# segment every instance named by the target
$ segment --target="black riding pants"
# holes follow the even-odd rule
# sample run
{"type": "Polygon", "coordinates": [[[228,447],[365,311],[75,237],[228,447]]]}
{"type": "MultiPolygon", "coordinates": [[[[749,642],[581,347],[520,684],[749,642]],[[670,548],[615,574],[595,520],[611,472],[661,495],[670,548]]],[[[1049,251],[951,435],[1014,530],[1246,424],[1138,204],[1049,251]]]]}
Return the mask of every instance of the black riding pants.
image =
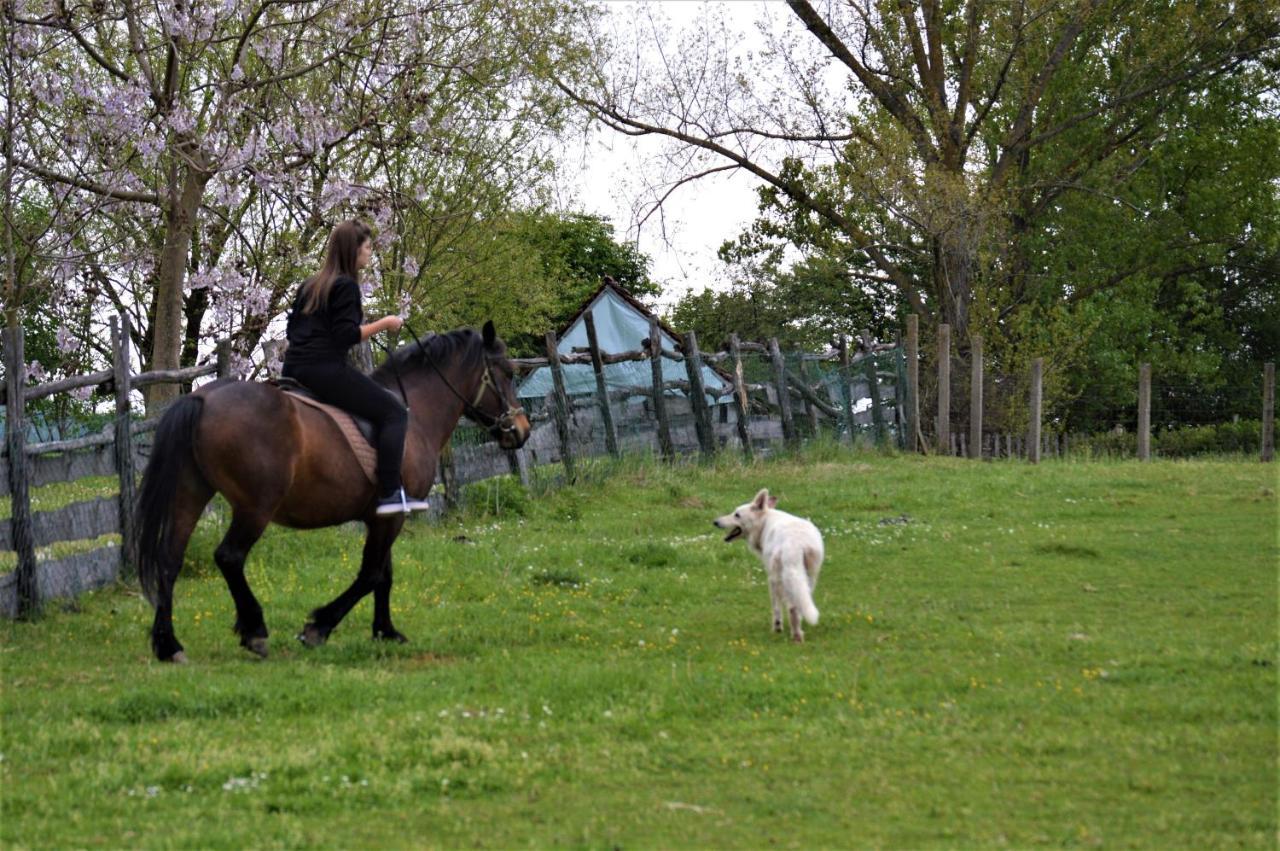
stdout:
{"type": "Polygon", "coordinates": [[[378,490],[380,496],[387,496],[401,486],[401,466],[408,414],[402,400],[364,374],[345,364],[286,364],[281,371],[284,376],[295,379],[312,391],[323,402],[333,405],[374,423],[376,436],[378,490]]]}

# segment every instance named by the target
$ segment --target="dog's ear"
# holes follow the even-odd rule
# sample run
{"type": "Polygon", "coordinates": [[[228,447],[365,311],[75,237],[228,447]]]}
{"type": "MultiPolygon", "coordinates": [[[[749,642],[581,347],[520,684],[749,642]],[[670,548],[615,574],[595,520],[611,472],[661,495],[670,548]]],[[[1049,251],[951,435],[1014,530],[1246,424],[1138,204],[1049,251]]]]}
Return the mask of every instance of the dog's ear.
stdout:
{"type": "Polygon", "coordinates": [[[771,509],[776,507],[778,501],[778,497],[770,495],[767,499],[767,506],[771,509]]]}
{"type": "Polygon", "coordinates": [[[772,507],[772,503],[776,503],[776,500],[770,501],[770,497],[767,489],[761,489],[754,498],[752,506],[755,510],[763,510],[767,507],[772,507]]]}

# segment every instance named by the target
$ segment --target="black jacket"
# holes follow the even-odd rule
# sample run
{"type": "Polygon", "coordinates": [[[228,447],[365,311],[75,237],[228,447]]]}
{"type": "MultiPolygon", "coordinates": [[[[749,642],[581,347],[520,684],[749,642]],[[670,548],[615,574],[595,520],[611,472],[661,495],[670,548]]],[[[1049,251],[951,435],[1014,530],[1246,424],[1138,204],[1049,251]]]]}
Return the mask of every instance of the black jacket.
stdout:
{"type": "Polygon", "coordinates": [[[348,350],[362,339],[360,328],[363,318],[359,287],[355,280],[349,277],[341,276],[335,280],[330,291],[328,302],[317,307],[312,314],[303,313],[304,287],[300,287],[288,317],[287,332],[288,345],[284,357],[284,364],[345,363],[348,350]]]}

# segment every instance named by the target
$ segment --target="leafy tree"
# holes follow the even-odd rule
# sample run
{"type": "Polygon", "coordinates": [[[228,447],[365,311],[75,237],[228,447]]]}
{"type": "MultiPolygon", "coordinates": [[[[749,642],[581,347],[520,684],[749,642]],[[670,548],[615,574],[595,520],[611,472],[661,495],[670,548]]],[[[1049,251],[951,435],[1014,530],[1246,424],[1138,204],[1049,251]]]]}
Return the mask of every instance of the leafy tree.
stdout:
{"type": "Polygon", "coordinates": [[[545,331],[559,328],[600,285],[603,276],[610,276],[639,298],[656,297],[661,290],[648,276],[649,261],[633,244],[617,242],[611,225],[599,217],[573,213],[511,212],[473,229],[445,256],[416,271],[414,311],[425,327],[444,328],[492,319],[514,352],[523,356],[542,352],[545,331]]]}
{"type": "Polygon", "coordinates": [[[41,255],[71,271],[59,284],[53,306],[72,313],[81,301],[131,314],[147,368],[171,368],[197,352],[202,335],[236,335],[241,355],[247,355],[320,253],[332,223],[355,213],[376,221],[383,251],[396,261],[397,212],[447,197],[460,204],[434,210],[455,235],[475,220],[475,196],[527,197],[538,186],[548,148],[528,141],[560,124],[563,98],[545,84],[547,63],[576,61],[585,51],[575,34],[582,11],[556,0],[541,0],[511,8],[492,0],[463,4],[440,0],[382,3],[311,0],[286,4],[245,0],[150,6],[129,0],[70,6],[58,0],[29,0],[5,5],[19,117],[6,167],[11,181],[34,185],[46,206],[68,205],[77,231],[51,234],[41,255]]]}
{"type": "MultiPolygon", "coordinates": [[[[724,23],[705,20],[681,42],[650,26],[642,37],[661,45],[659,64],[644,65],[629,45],[612,45],[595,77],[562,79],[563,88],[604,125],[628,134],[671,140],[671,176],[655,203],[679,183],[716,170],[743,169],[761,179],[764,220],[738,249],[774,251],[779,240],[826,262],[842,263],[872,292],[892,290],[876,304],[909,306],[933,326],[947,322],[962,346],[970,332],[986,334],[992,356],[1010,364],[1055,349],[1079,353],[1079,332],[1088,330],[1077,305],[1153,275],[1145,261],[1189,263],[1188,255],[1159,240],[1173,232],[1146,226],[1166,218],[1170,196],[1152,191],[1171,141],[1206,116],[1230,139],[1233,116],[1260,108],[1273,86],[1280,23],[1273,3],[1182,3],[1043,0],[882,3],[866,0],[816,7],[805,0],[787,0],[794,27],[768,29],[766,50],[748,56],[724,23]],[[1096,249],[1133,233],[1121,258],[1096,249]],[[1144,226],[1136,230],[1114,226],[1130,207],[1144,226]],[[1095,224],[1081,237],[1064,225],[1084,219],[1095,224]],[[1109,214],[1093,220],[1087,210],[1105,205],[1109,214]],[[828,84],[833,69],[845,77],[840,85],[828,84]]],[[[1232,270],[1244,254],[1227,252],[1218,268],[1232,270]]],[[[1259,184],[1274,194],[1275,170],[1259,184]]]]}

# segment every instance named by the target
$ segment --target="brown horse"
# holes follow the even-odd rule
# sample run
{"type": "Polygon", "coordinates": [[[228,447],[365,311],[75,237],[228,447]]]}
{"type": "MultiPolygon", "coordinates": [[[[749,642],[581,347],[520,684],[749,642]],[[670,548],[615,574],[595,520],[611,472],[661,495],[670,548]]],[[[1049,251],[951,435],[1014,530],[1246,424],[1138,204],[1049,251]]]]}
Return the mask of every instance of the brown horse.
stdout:
{"type": "MultiPolygon", "coordinates": [[[[373,638],[405,642],[391,622],[389,600],[392,583],[391,547],[403,525],[404,515],[376,516],[375,491],[335,423],[326,415],[269,384],[224,379],[204,386],[175,402],[163,416],[141,486],[138,567],[143,588],[156,610],[150,641],[158,660],[186,662],[172,624],[173,589],[192,530],[214,493],[222,493],[232,508],[231,524],[214,555],[234,600],[240,645],[265,658],[268,634],[261,607],[244,577],[245,557],[270,523],[307,530],[361,519],[368,529],[359,574],[349,588],[330,603],[312,612],[299,637],[308,647],[322,644],[355,604],[371,591],[374,595],[373,638]]],[[[512,389],[512,366],[490,321],[480,333],[466,328],[400,347],[372,376],[392,393],[404,395],[410,410],[401,477],[407,494],[425,498],[435,478],[439,456],[463,414],[487,428],[503,449],[519,448],[527,438],[531,426],[512,389]]]]}

